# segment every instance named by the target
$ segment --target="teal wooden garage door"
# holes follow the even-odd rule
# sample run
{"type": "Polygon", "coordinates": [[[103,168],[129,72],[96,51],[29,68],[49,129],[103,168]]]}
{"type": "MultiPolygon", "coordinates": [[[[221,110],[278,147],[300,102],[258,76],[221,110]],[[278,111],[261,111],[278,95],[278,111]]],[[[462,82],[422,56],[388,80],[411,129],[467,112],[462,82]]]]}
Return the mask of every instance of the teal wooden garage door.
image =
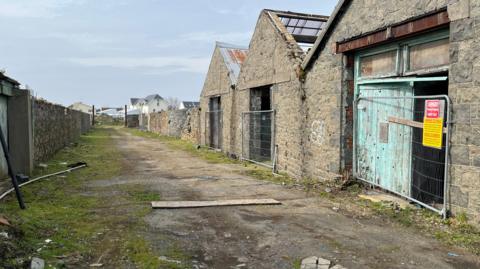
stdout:
{"type": "MultiPolygon", "coordinates": [[[[7,100],[8,100],[6,96],[0,96],[0,124],[4,134],[6,140],[8,145],[8,131],[7,110],[7,100]]],[[[8,170],[6,162],[3,151],[0,146],[0,179],[3,179],[8,177],[8,170]]]]}
{"type": "Polygon", "coordinates": [[[365,180],[376,184],[385,189],[404,195],[410,195],[411,183],[411,160],[412,132],[411,127],[398,124],[389,123],[389,118],[393,117],[413,120],[413,99],[402,99],[397,97],[413,96],[413,90],[410,83],[392,83],[386,84],[359,85],[357,89],[359,98],[357,104],[357,109],[355,126],[356,138],[356,156],[357,176],[365,180]]]}

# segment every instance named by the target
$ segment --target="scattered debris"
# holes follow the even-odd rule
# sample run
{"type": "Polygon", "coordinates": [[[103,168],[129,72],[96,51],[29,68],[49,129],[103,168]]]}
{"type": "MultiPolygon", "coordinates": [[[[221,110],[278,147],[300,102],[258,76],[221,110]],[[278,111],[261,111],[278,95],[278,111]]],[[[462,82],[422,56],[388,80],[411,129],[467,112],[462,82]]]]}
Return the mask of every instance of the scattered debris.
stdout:
{"type": "Polygon", "coordinates": [[[98,262],[88,265],[91,267],[102,267],[103,265],[104,264],[100,263],[104,255],[105,254],[102,254],[97,261],[98,262]]]}
{"type": "Polygon", "coordinates": [[[162,209],[168,209],[189,208],[209,207],[224,206],[231,206],[264,205],[279,205],[282,203],[273,199],[243,199],[238,200],[233,200],[211,201],[155,201],[151,203],[153,208],[162,209]]]}
{"type": "Polygon", "coordinates": [[[11,226],[11,225],[8,220],[2,217],[0,217],[0,225],[11,226]]]}
{"type": "Polygon", "coordinates": [[[320,258],[319,258],[315,256],[310,256],[312,257],[308,257],[302,260],[301,267],[301,269],[329,269],[331,262],[327,260],[320,258]]]}
{"type": "Polygon", "coordinates": [[[243,263],[247,263],[249,261],[248,258],[244,257],[239,257],[237,260],[238,262],[243,263]]]}
{"type": "Polygon", "coordinates": [[[452,252],[450,252],[449,251],[448,256],[454,257],[458,257],[461,256],[457,254],[452,252]]]}
{"type": "Polygon", "coordinates": [[[45,265],[45,261],[42,259],[34,257],[35,258],[32,258],[30,269],[44,269],[45,265]]]}
{"type": "Polygon", "coordinates": [[[171,263],[181,264],[181,262],[176,260],[170,259],[169,258],[164,256],[160,256],[159,259],[159,260],[171,263]]]}
{"type": "Polygon", "coordinates": [[[72,168],[74,168],[82,166],[87,166],[87,163],[82,161],[80,162],[74,163],[67,165],[67,167],[72,168]]]}
{"type": "MultiPolygon", "coordinates": [[[[41,176],[37,178],[30,180],[19,185],[19,187],[22,187],[35,182],[41,180],[54,176],[63,175],[61,174],[69,173],[75,170],[82,168],[87,167],[87,164],[85,163],[81,164],[83,165],[73,167],[66,170],[62,171],[47,175],[41,176]]],[[[1,200],[11,193],[14,192],[14,188],[12,188],[1,194],[0,195],[0,200],[1,200]]]]}
{"type": "Polygon", "coordinates": [[[365,194],[359,194],[358,197],[362,199],[369,200],[376,203],[388,202],[393,203],[394,206],[399,209],[404,209],[410,206],[409,202],[399,197],[380,192],[374,191],[370,191],[365,194]]]}
{"type": "Polygon", "coordinates": [[[232,234],[230,233],[224,233],[224,237],[227,238],[233,237],[232,236],[232,234]]]}
{"type": "Polygon", "coordinates": [[[332,264],[331,261],[321,258],[315,256],[311,256],[306,258],[302,260],[301,265],[301,269],[346,269],[346,268],[340,265],[336,265],[332,267],[331,268],[332,264]]]}
{"type": "Polygon", "coordinates": [[[7,232],[0,232],[0,236],[6,238],[4,239],[9,239],[9,236],[7,232]]]}

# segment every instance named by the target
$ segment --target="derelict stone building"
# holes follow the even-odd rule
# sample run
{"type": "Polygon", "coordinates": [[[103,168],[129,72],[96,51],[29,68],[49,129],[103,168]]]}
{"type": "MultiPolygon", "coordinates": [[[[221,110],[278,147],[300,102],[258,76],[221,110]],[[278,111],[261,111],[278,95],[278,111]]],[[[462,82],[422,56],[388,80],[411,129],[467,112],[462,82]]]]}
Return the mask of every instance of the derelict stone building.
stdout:
{"type": "MultiPolygon", "coordinates": [[[[330,179],[334,177],[357,178],[414,201],[441,214],[465,212],[479,220],[480,203],[480,75],[479,53],[480,49],[480,2],[471,0],[409,0],[392,2],[383,0],[340,0],[331,17],[270,10],[263,10],[260,15],[250,44],[247,56],[240,69],[233,96],[229,101],[221,103],[222,119],[227,119],[229,127],[224,124],[222,137],[228,137],[229,147],[226,151],[242,158],[273,167],[297,178],[330,179]]],[[[209,75],[205,86],[219,84],[216,89],[227,89],[222,84],[229,85],[228,72],[225,68],[219,79],[209,75]]],[[[216,95],[204,89],[202,107],[208,106],[205,97],[216,95]]]]}
{"type": "Polygon", "coordinates": [[[225,43],[217,42],[215,48],[200,98],[200,120],[201,124],[200,129],[201,143],[212,148],[220,149],[227,154],[235,154],[234,145],[234,136],[232,136],[237,126],[232,121],[232,117],[235,107],[235,91],[237,83],[237,79],[240,72],[240,68],[246,56],[247,48],[240,46],[225,43]]]}
{"type": "Polygon", "coordinates": [[[263,10],[260,15],[249,47],[248,55],[241,69],[238,81],[235,113],[234,118],[240,127],[235,131],[236,151],[242,158],[269,165],[275,165],[278,171],[286,172],[296,177],[300,177],[302,173],[303,152],[302,147],[302,136],[304,108],[304,93],[302,87],[302,79],[303,75],[301,64],[309,47],[313,44],[328,18],[324,16],[269,10],[263,10]]]}
{"type": "Polygon", "coordinates": [[[478,52],[480,48],[480,2],[467,0],[405,1],[396,1],[394,6],[390,1],[341,0],[302,66],[306,73],[305,90],[307,106],[305,144],[305,176],[317,176],[325,172],[340,173],[358,178],[421,203],[441,213],[451,209],[454,213],[464,211],[479,218],[480,206],[480,135],[479,128],[480,88],[478,52]]]}

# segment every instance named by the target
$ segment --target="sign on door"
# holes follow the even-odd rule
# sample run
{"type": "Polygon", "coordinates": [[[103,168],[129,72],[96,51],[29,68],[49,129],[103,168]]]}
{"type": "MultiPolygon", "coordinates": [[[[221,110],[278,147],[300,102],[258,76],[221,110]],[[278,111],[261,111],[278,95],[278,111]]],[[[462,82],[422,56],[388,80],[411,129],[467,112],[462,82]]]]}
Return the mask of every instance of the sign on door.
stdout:
{"type": "Polygon", "coordinates": [[[432,148],[441,149],[443,144],[443,118],[445,106],[445,100],[425,100],[425,109],[423,131],[423,146],[432,148]]]}

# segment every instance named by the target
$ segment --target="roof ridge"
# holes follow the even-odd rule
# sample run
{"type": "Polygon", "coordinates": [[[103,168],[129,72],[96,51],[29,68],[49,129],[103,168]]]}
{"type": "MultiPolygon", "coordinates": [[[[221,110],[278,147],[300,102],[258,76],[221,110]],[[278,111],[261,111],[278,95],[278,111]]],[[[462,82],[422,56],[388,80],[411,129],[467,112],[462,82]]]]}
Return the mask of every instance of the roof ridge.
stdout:
{"type": "Polygon", "coordinates": [[[232,44],[230,43],[218,41],[216,41],[216,46],[223,48],[227,48],[243,50],[248,50],[248,46],[232,44]]]}
{"type": "Polygon", "coordinates": [[[292,11],[288,11],[269,9],[265,9],[262,11],[268,12],[272,12],[278,15],[294,16],[307,17],[311,19],[317,19],[328,20],[329,18],[329,16],[328,15],[324,15],[308,13],[296,12],[292,11]]]}

